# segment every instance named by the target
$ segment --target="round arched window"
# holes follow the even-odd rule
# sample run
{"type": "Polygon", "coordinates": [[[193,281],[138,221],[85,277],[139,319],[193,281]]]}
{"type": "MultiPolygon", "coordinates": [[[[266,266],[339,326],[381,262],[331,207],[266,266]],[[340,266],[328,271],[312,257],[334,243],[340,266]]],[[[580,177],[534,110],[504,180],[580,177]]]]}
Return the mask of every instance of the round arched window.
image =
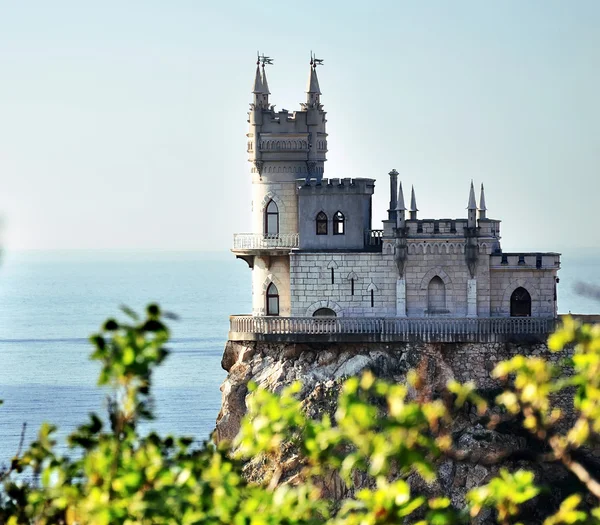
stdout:
{"type": "Polygon", "coordinates": [[[329,308],[319,308],[313,313],[313,317],[336,317],[336,315],[335,311],[329,308]]]}

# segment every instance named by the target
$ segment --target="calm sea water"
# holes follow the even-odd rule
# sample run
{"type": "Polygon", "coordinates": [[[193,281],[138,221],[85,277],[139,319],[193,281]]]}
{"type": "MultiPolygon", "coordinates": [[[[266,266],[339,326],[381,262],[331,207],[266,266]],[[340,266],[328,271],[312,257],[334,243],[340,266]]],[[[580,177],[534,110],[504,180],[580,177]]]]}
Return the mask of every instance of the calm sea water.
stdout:
{"type": "MultiPolygon", "coordinates": [[[[102,412],[105,394],[95,386],[99,365],[87,359],[91,348],[86,338],[108,317],[118,315],[120,303],[141,311],[148,302],[157,301],[163,308],[178,314],[181,320],[172,323],[172,353],[156,374],[155,393],[157,419],[145,426],[164,434],[171,433],[192,435],[199,441],[206,439],[212,430],[220,407],[220,385],[226,375],[219,365],[227,335],[229,314],[250,312],[251,303],[250,271],[245,264],[226,253],[221,255],[90,253],[8,253],[0,266],[0,398],[6,402],[0,408],[0,463],[7,461],[14,453],[18,445],[22,424],[27,423],[27,439],[32,440],[43,420],[59,425],[59,442],[93,411],[102,412]]],[[[595,313],[600,312],[600,305],[573,292],[573,284],[578,281],[600,284],[600,257],[565,254],[559,287],[559,308],[560,312],[595,313]]]]}
{"type": "Polygon", "coordinates": [[[226,253],[221,255],[133,254],[32,253],[7,256],[0,267],[0,398],[5,402],[0,408],[0,463],[11,457],[17,448],[23,421],[27,423],[27,438],[32,439],[43,420],[59,425],[59,440],[85,420],[90,411],[103,411],[105,394],[95,386],[99,367],[88,359],[91,347],[86,339],[108,316],[120,316],[119,305],[124,303],[140,312],[148,302],[156,301],[165,309],[178,314],[180,319],[172,322],[172,353],[158,370],[155,379],[156,420],[145,426],[163,433],[189,434],[200,440],[207,439],[214,426],[221,400],[219,387],[225,376],[220,364],[228,329],[228,316],[233,313],[248,312],[251,304],[250,271],[245,263],[226,253]]]}

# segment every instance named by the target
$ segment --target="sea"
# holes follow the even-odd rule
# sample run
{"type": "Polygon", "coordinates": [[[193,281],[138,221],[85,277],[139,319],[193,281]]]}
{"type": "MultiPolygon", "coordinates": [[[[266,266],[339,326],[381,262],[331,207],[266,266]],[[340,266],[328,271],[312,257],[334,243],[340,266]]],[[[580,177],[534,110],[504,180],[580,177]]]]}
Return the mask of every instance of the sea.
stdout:
{"type": "MultiPolygon", "coordinates": [[[[0,465],[8,463],[18,448],[21,434],[25,425],[25,443],[31,443],[43,421],[58,426],[56,437],[58,451],[67,455],[66,436],[87,419],[89,413],[105,414],[107,391],[96,386],[99,364],[89,359],[92,348],[87,338],[109,317],[123,318],[121,304],[142,313],[148,303],[157,302],[163,310],[177,314],[179,319],[169,322],[172,332],[171,353],[154,375],[155,419],[143,424],[140,431],[191,436],[199,445],[210,437],[220,408],[221,396],[220,387],[227,373],[221,368],[221,359],[228,333],[229,315],[247,313],[251,310],[251,270],[229,253],[114,252],[89,251],[8,252],[0,260],[0,399],[5,402],[0,407],[0,465]]],[[[576,283],[600,285],[600,253],[563,253],[558,293],[560,313],[600,313],[600,303],[575,292],[576,283]]]]}

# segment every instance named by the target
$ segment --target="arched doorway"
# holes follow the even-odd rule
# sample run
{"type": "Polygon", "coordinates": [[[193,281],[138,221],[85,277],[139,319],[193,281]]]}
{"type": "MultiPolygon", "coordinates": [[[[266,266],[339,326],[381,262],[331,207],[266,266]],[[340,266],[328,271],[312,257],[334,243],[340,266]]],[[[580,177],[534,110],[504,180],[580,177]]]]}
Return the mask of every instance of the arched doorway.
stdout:
{"type": "Polygon", "coordinates": [[[445,285],[441,278],[436,275],[430,281],[428,285],[428,295],[427,314],[440,314],[447,313],[446,304],[446,296],[445,285]]]}
{"type": "Polygon", "coordinates": [[[510,300],[510,317],[527,317],[531,316],[531,297],[529,293],[526,289],[522,287],[518,287],[512,294],[510,300]]]}
{"type": "Polygon", "coordinates": [[[270,283],[266,291],[266,311],[267,315],[272,316],[279,316],[279,296],[277,287],[274,283],[270,283]]]}
{"type": "Polygon", "coordinates": [[[335,311],[329,308],[319,308],[313,313],[313,317],[336,317],[336,315],[335,311]]]}

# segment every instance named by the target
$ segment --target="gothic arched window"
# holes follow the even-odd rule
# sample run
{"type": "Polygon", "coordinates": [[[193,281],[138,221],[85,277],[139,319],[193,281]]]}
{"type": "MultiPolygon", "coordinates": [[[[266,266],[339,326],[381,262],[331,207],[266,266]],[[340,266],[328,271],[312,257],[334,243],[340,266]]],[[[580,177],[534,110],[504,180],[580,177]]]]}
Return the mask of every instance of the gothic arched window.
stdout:
{"type": "Polygon", "coordinates": [[[279,316],[279,295],[277,287],[274,283],[270,283],[266,291],[266,314],[270,316],[279,316]]]}
{"type": "Polygon", "coordinates": [[[338,211],[334,214],[333,221],[333,235],[341,235],[345,234],[345,218],[343,212],[338,211]]]}
{"type": "Polygon", "coordinates": [[[264,232],[266,236],[274,236],[278,235],[279,231],[279,216],[278,207],[274,200],[271,199],[267,205],[265,209],[264,226],[264,232]]]}
{"type": "Polygon", "coordinates": [[[316,219],[316,235],[327,235],[328,231],[328,219],[326,214],[322,211],[317,214],[316,219]]]}
{"type": "Polygon", "coordinates": [[[529,293],[526,289],[522,287],[518,287],[512,294],[510,300],[510,313],[511,317],[531,317],[531,297],[529,293]]]}
{"type": "Polygon", "coordinates": [[[447,313],[446,306],[446,295],[445,284],[439,276],[435,276],[430,280],[428,287],[428,298],[427,313],[434,314],[447,313]]]}

